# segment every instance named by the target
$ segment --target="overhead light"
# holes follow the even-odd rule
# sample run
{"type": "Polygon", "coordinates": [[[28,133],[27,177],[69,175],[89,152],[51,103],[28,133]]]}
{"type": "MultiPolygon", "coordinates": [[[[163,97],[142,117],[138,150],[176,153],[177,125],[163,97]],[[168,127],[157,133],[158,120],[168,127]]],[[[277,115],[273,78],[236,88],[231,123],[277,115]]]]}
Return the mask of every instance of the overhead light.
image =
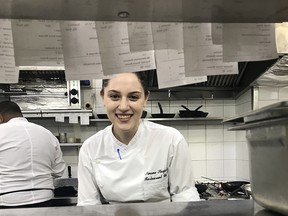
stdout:
{"type": "Polygon", "coordinates": [[[130,14],[126,11],[122,11],[118,13],[118,17],[121,18],[128,18],[130,14]]]}

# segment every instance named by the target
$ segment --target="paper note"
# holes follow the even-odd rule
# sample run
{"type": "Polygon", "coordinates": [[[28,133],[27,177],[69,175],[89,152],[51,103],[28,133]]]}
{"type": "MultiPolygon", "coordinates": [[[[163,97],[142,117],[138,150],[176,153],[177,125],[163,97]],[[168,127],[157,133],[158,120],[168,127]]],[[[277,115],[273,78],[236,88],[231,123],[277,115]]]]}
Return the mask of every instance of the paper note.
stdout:
{"type": "Polygon", "coordinates": [[[65,70],[66,80],[75,80],[96,79],[100,79],[104,78],[101,61],[98,42],[98,38],[94,21],[61,21],[60,24],[62,35],[63,50],[64,56],[65,70]]]}
{"type": "Polygon", "coordinates": [[[185,74],[184,59],[184,55],[183,50],[168,49],[164,50],[155,50],[157,69],[157,74],[158,86],[160,89],[163,88],[173,87],[178,86],[196,83],[208,81],[206,76],[202,76],[186,77],[185,74]]]}
{"type": "Polygon", "coordinates": [[[0,19],[0,83],[8,83],[6,84],[13,83],[18,83],[19,73],[15,66],[14,50],[11,25],[11,20],[7,19],[0,19]]]}
{"type": "Polygon", "coordinates": [[[15,54],[16,66],[59,66],[64,65],[62,45],[60,26],[59,21],[41,20],[35,20],[23,19],[21,20],[12,20],[12,28],[14,44],[15,54]]]}
{"type": "Polygon", "coordinates": [[[149,51],[154,50],[153,39],[152,34],[151,23],[149,22],[128,22],[127,24],[128,28],[129,44],[130,48],[130,52],[134,52],[149,51]]]}
{"type": "Polygon", "coordinates": [[[65,121],[65,117],[64,114],[55,114],[55,121],[58,122],[64,122],[65,121]]]}
{"type": "Polygon", "coordinates": [[[152,27],[153,41],[155,50],[164,49],[171,49],[182,50],[183,46],[183,23],[155,22],[151,22],[152,27]]]}
{"type": "Polygon", "coordinates": [[[122,72],[133,71],[143,71],[153,69],[155,69],[154,51],[130,52],[128,37],[128,31],[127,22],[96,22],[96,29],[98,36],[101,60],[102,64],[103,70],[104,75],[109,75],[118,73],[122,72]]]}
{"type": "Polygon", "coordinates": [[[223,23],[223,60],[226,62],[230,62],[253,61],[257,61],[273,59],[278,57],[276,46],[275,35],[275,25],[268,23],[251,23],[247,24],[233,23],[223,23]]]}
{"type": "Polygon", "coordinates": [[[280,53],[284,54],[285,52],[287,55],[288,51],[288,23],[286,22],[282,23],[276,23],[275,26],[276,42],[277,52],[280,53]]]}
{"type": "Polygon", "coordinates": [[[223,43],[223,37],[222,30],[223,32],[223,27],[222,23],[211,23],[212,39],[212,43],[215,45],[222,45],[223,43]]]}
{"type": "Polygon", "coordinates": [[[76,124],[78,124],[78,113],[69,113],[69,123],[76,124]]]}
{"type": "Polygon", "coordinates": [[[237,62],[225,63],[223,61],[223,52],[222,45],[214,45],[212,42],[211,27],[211,23],[184,23],[184,48],[185,70],[186,77],[193,76],[213,75],[217,75],[238,74],[238,66],[237,62]]]}
{"type": "Polygon", "coordinates": [[[80,116],[80,124],[83,125],[89,125],[90,123],[90,119],[89,118],[90,114],[88,113],[81,113],[80,116]]]}

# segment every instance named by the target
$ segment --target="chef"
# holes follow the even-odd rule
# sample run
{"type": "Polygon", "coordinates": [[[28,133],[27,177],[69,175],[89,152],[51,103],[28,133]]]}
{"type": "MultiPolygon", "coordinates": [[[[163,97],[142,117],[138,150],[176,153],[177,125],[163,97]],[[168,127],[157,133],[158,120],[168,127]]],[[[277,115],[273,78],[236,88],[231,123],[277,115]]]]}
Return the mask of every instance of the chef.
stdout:
{"type": "Polygon", "coordinates": [[[58,140],[49,130],[39,125],[29,122],[23,116],[20,108],[16,103],[9,101],[4,101],[0,103],[0,208],[33,207],[51,206],[51,200],[54,196],[54,191],[53,178],[62,176],[65,169],[66,165],[62,157],[62,154],[58,140]]]}
{"type": "Polygon", "coordinates": [[[79,155],[78,174],[78,206],[91,205],[109,203],[148,202],[170,201],[174,202],[181,201],[200,201],[199,195],[195,187],[191,164],[191,160],[188,146],[182,134],[174,128],[165,126],[141,119],[142,112],[150,94],[145,85],[143,75],[144,73],[138,73],[127,72],[114,75],[110,80],[103,80],[103,87],[101,91],[101,95],[109,120],[113,123],[95,134],[86,140],[81,147],[79,155]]]}

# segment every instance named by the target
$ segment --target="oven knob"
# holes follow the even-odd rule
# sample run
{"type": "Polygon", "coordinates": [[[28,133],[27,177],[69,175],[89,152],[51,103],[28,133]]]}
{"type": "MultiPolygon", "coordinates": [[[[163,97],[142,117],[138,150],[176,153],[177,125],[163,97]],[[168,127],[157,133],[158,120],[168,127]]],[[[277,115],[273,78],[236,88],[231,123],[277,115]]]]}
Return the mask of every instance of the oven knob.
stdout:
{"type": "Polygon", "coordinates": [[[70,100],[72,104],[75,104],[79,102],[79,100],[77,98],[73,97],[74,98],[70,98],[72,99],[70,100]]]}
{"type": "Polygon", "coordinates": [[[75,89],[71,89],[70,92],[70,94],[74,95],[78,94],[78,91],[75,89]]]}

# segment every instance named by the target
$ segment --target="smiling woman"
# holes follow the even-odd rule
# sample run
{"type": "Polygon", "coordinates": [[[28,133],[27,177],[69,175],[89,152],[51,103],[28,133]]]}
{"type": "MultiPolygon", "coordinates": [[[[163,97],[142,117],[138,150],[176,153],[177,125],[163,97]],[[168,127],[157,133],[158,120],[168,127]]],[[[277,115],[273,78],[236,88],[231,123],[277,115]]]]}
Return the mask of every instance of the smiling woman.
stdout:
{"type": "Polygon", "coordinates": [[[135,73],[129,72],[114,75],[110,80],[104,80],[101,93],[102,100],[107,112],[107,115],[112,124],[95,134],[84,142],[80,150],[79,156],[78,173],[78,206],[106,203],[173,201],[196,201],[200,200],[199,195],[195,187],[188,146],[182,134],[174,128],[154,123],[141,118],[144,107],[149,97],[150,93],[146,88],[143,81],[142,73],[135,73]]]}

